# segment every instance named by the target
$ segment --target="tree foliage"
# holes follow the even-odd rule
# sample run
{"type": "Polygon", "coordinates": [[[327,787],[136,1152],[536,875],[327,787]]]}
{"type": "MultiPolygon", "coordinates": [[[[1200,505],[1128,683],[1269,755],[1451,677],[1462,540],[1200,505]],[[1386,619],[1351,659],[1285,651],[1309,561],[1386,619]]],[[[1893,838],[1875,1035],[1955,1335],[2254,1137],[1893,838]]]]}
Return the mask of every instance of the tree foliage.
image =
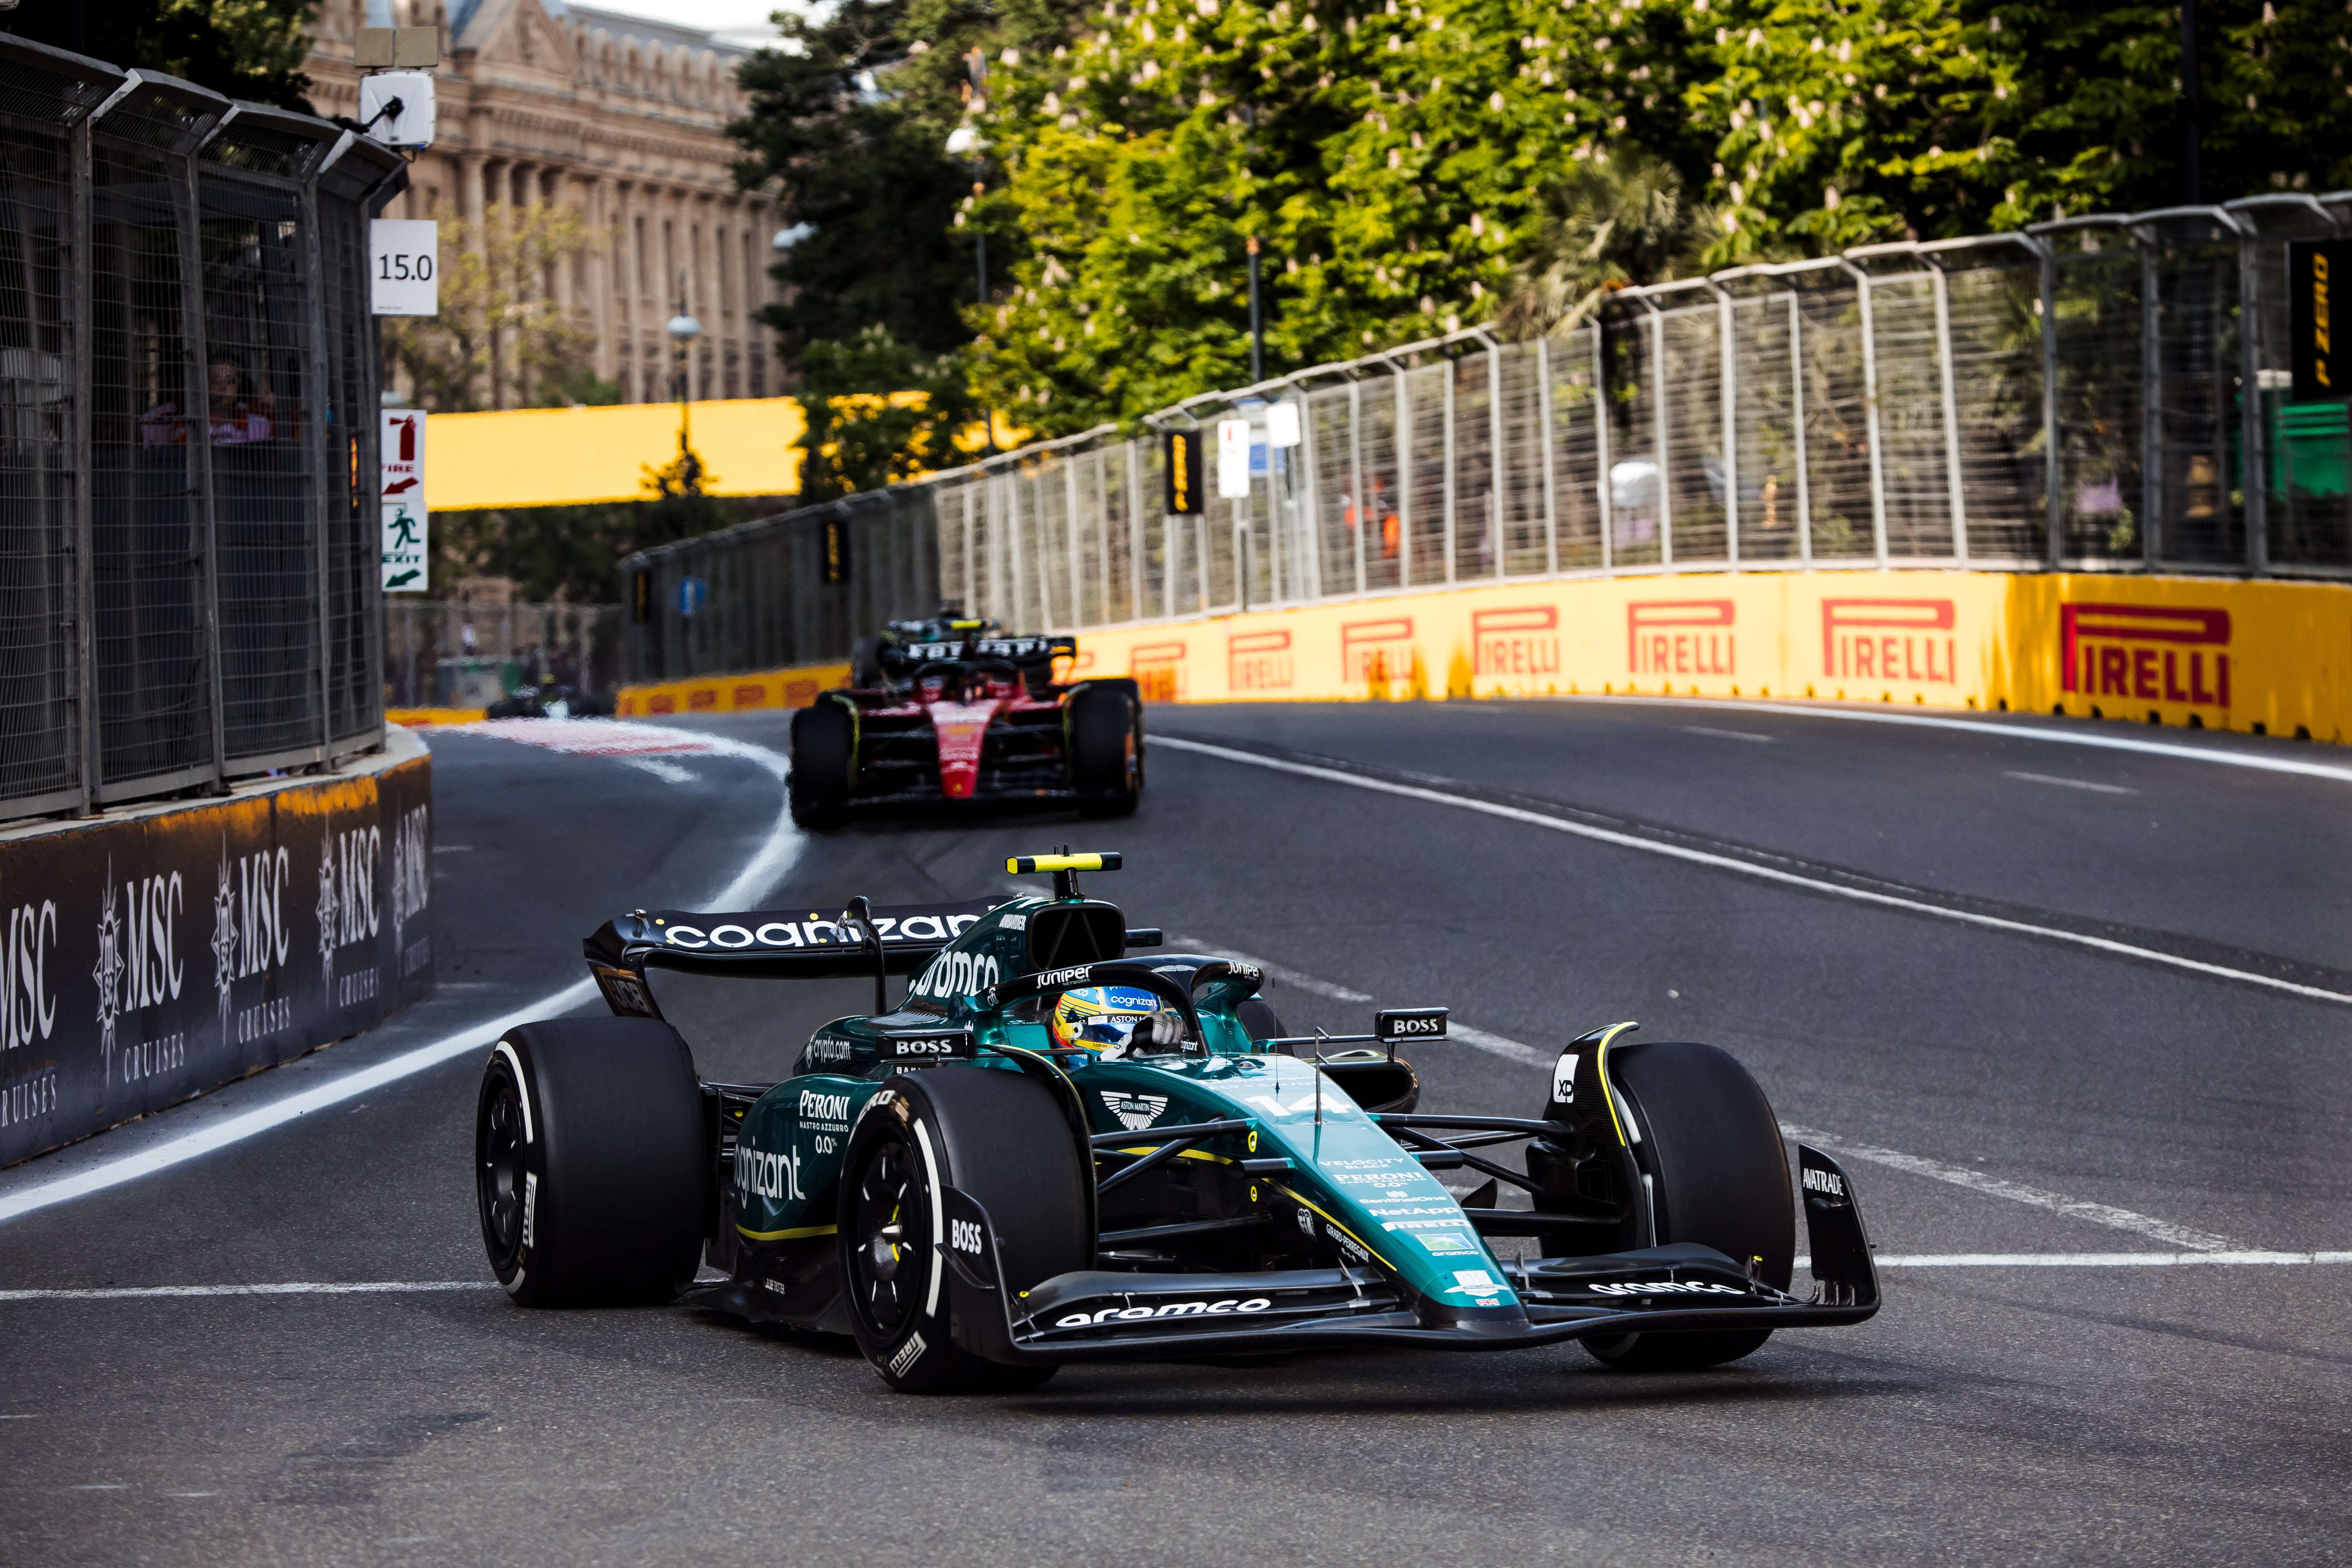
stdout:
{"type": "Polygon", "coordinates": [[[979,418],[979,410],[966,387],[961,366],[950,356],[930,356],[893,338],[886,328],[877,324],[845,342],[812,342],[805,352],[801,398],[808,426],[799,497],[804,504],[832,500],[852,492],[879,489],[961,461],[957,437],[979,418]]]}
{"type": "Polygon", "coordinates": [[[317,9],[317,0],[35,0],[0,18],[0,30],[128,68],[142,68],[175,76],[226,96],[309,113],[310,80],[299,68],[309,50],[308,26],[317,9]]]}
{"type": "Polygon", "coordinates": [[[520,206],[493,203],[479,226],[439,216],[439,313],[433,317],[388,318],[382,331],[385,353],[410,378],[417,405],[434,413],[617,401],[618,388],[593,376],[589,367],[595,338],[577,314],[558,303],[549,282],[591,244],[590,229],[577,209],[561,203],[520,206]]]}

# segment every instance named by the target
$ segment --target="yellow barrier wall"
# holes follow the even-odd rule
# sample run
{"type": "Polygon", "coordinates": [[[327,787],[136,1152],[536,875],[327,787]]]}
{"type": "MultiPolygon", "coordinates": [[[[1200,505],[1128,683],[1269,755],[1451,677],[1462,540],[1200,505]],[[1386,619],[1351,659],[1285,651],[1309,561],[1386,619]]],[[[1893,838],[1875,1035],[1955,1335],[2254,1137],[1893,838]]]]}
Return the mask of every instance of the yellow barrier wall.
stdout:
{"type": "MultiPolygon", "coordinates": [[[[425,503],[430,511],[641,500],[646,499],[645,468],[660,468],[677,458],[679,430],[678,406],[673,403],[429,415],[426,436],[425,503]]],[[[796,399],[778,398],[700,401],[689,405],[693,448],[706,465],[708,492],[724,497],[797,494],[806,420],[796,399]]]]}
{"type": "Polygon", "coordinates": [[[622,687],[616,697],[616,716],[624,718],[699,712],[724,712],[770,708],[801,708],[813,703],[821,691],[847,684],[850,666],[841,663],[730,676],[622,687]]]}

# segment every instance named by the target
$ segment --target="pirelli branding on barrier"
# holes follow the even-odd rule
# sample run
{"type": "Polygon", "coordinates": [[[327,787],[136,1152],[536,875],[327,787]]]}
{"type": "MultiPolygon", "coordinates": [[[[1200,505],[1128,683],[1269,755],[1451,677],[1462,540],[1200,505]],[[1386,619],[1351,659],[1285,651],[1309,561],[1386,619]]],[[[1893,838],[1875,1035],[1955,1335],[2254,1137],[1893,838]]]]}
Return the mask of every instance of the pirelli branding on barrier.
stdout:
{"type": "Polygon", "coordinates": [[[1956,605],[1951,598],[1826,598],[1822,601],[1822,672],[1826,678],[1841,680],[1898,681],[1912,685],[1956,686],[1958,675],[1956,605]]]}
{"type": "Polygon", "coordinates": [[[0,1165],[22,1159],[372,1026],[432,987],[430,756],[420,755],[354,777],[297,784],[240,799],[32,833],[0,845],[0,918],[5,925],[0,973],[0,1165]]]}
{"type": "Polygon", "coordinates": [[[808,707],[825,690],[848,685],[851,672],[847,664],[805,667],[766,672],[716,675],[703,679],[625,687],[615,696],[616,718],[648,717],[808,707]]]}
{"type": "Polygon", "coordinates": [[[1738,607],[1733,600],[1723,598],[1702,599],[1638,600],[1626,605],[1628,672],[1633,676],[1727,677],[1738,674],[1735,630],[1738,607]]]}
{"type": "Polygon", "coordinates": [[[1955,571],[1817,570],[1669,574],[1497,584],[1079,632],[1083,658],[1135,677],[1147,701],[1394,700],[1570,694],[1792,699],[2077,715],[2352,741],[2352,584],[1955,571]]]}
{"type": "Polygon", "coordinates": [[[2060,607],[2060,684],[2064,690],[2096,698],[2187,705],[2226,711],[2231,706],[2231,616],[2225,608],[2070,602],[2060,607]]]}

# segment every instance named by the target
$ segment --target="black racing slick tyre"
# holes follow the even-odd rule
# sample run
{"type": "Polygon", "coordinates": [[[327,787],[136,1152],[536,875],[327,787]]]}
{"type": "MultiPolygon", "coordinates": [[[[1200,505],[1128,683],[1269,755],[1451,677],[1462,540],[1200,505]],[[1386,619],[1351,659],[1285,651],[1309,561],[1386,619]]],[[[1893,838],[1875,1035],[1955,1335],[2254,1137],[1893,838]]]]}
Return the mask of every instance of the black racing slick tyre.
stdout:
{"type": "Polygon", "coordinates": [[[1092,796],[1080,801],[1080,813],[1091,817],[1131,815],[1139,802],[1143,781],[1143,738],[1140,706],[1126,689],[1102,685],[1079,691],[1071,700],[1067,722],[1072,776],[1076,786],[1092,796]]]}
{"type": "Polygon", "coordinates": [[[507,1031],[489,1054],[477,1106],[478,1204],[486,1247],[500,1284],[519,1304],[544,1307],[673,1300],[696,1274],[709,1206],[711,1180],[699,1084],[686,1044],[668,1024],[646,1019],[582,1018],[527,1025],[507,1031]]]}
{"type": "Polygon", "coordinates": [[[952,1342],[944,1257],[935,1244],[941,1187],[950,1184],[979,1202],[998,1233],[1004,1282],[1014,1296],[1047,1279],[1092,1266],[1094,1246],[1087,1189],[1093,1177],[1079,1158],[1076,1135],[1051,1090],[1022,1074],[992,1068],[943,1066],[894,1078],[854,1128],[844,1163],[838,1220],[845,1300],[856,1343],[892,1389],[911,1394],[961,1394],[1018,1391],[1044,1384],[1055,1368],[1004,1365],[976,1357],[952,1342]]]}
{"type": "MultiPolygon", "coordinates": [[[[1643,1139],[1635,1158],[1651,1183],[1657,1244],[1698,1243],[1754,1268],[1759,1278],[1779,1289],[1789,1288],[1795,1247],[1793,1189],[1777,1119],[1761,1089],[1738,1060],[1717,1047],[1698,1043],[1634,1043],[1611,1051],[1610,1076],[1634,1110],[1643,1139]]],[[[1769,1330],[1635,1334],[1583,1342],[1588,1352],[1612,1369],[1640,1372],[1695,1370],[1738,1360],[1765,1344],[1769,1330]]]]}
{"type": "Polygon", "coordinates": [[[851,787],[856,742],[855,717],[844,702],[822,698],[816,703],[793,714],[791,731],[791,768],[788,789],[790,811],[795,824],[804,828],[819,828],[837,825],[845,812],[851,787]]]}

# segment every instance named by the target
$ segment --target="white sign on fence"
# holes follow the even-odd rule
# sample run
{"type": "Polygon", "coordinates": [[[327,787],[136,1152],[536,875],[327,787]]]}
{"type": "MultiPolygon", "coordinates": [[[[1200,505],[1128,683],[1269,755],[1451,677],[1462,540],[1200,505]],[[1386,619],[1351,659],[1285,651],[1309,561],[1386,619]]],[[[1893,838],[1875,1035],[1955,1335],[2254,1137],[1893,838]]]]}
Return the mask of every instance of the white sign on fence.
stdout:
{"type": "Polygon", "coordinates": [[[382,502],[382,588],[383,592],[424,594],[430,584],[427,565],[427,515],[421,497],[404,500],[387,500],[382,502]]]}
{"type": "Polygon", "coordinates": [[[371,273],[373,314],[379,316],[432,316],[437,314],[438,221],[376,218],[371,222],[371,273]]]}
{"type": "Polygon", "coordinates": [[[1246,419],[1228,419],[1218,422],[1218,493],[1221,499],[1246,500],[1250,494],[1251,447],[1251,423],[1246,419]]]}
{"type": "Polygon", "coordinates": [[[1278,448],[1295,447],[1301,444],[1300,404],[1286,400],[1269,405],[1266,410],[1267,445],[1278,448]]]}
{"type": "Polygon", "coordinates": [[[381,499],[388,501],[397,500],[422,505],[426,417],[422,411],[410,409],[383,411],[380,456],[381,499]]]}

